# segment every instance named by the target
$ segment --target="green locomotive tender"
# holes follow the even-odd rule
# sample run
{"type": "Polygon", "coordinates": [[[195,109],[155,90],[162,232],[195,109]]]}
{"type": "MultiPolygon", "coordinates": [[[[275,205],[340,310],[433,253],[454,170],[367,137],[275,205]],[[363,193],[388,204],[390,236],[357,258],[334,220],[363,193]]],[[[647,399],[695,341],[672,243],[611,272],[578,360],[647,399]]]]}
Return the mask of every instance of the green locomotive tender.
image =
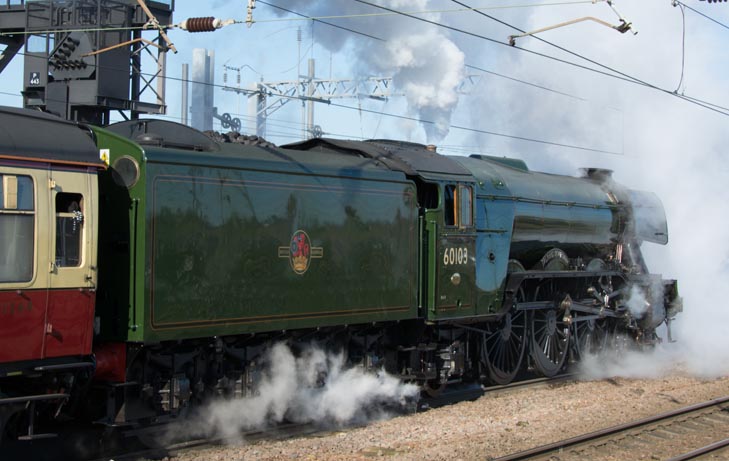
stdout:
{"type": "Polygon", "coordinates": [[[584,355],[632,343],[647,345],[657,342],[656,327],[669,322],[681,308],[675,282],[649,273],[639,250],[643,241],[667,244],[667,226],[661,203],[653,194],[629,190],[614,183],[606,170],[588,170],[579,178],[533,172],[520,160],[482,156],[460,157],[439,155],[432,146],[384,140],[356,141],[314,139],[277,148],[265,142],[221,142],[185,126],[160,120],[142,120],[91,129],[93,139],[108,167],[98,171],[98,212],[98,216],[97,263],[91,262],[97,276],[94,334],[94,381],[88,401],[97,402],[94,420],[116,425],[175,416],[207,396],[240,396],[255,391],[257,367],[265,350],[277,342],[317,343],[334,350],[346,350],[351,363],[387,370],[435,394],[450,383],[483,381],[504,384],[526,371],[550,377],[584,355]]]}

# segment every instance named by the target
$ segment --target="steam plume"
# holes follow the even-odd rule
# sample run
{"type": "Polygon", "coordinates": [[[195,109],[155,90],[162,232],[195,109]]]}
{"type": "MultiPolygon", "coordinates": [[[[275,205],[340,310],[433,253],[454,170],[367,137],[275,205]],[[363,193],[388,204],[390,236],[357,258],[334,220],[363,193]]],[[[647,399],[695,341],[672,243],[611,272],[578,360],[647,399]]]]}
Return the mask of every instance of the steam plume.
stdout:
{"type": "MultiPolygon", "coordinates": [[[[458,102],[457,88],[464,78],[464,52],[439,29],[406,17],[390,16],[349,20],[346,25],[383,39],[378,41],[329,27],[317,28],[315,35],[317,42],[331,51],[338,51],[348,45],[357,64],[353,70],[362,78],[373,76],[384,77],[391,76],[395,85],[394,92],[404,92],[410,112],[429,123],[422,123],[428,142],[438,142],[448,134],[451,116],[458,102]]],[[[310,16],[379,13],[383,12],[372,7],[352,2],[336,2],[337,12],[332,11],[333,2],[301,0],[284,0],[277,3],[282,6],[310,16]]],[[[398,0],[386,2],[375,0],[374,2],[402,12],[410,12],[432,10],[430,0],[398,0]]],[[[440,21],[440,15],[433,13],[424,16],[433,21],[440,21]]]]}
{"type": "Polygon", "coordinates": [[[216,401],[204,411],[202,417],[210,433],[228,439],[237,439],[242,431],[265,428],[283,421],[306,423],[313,422],[325,425],[341,426],[386,416],[387,408],[401,407],[415,400],[419,393],[418,387],[411,384],[404,384],[394,377],[383,372],[371,373],[359,367],[346,368],[343,354],[332,355],[312,346],[296,357],[285,344],[276,344],[263,361],[269,365],[264,371],[256,395],[236,400],[216,401]]]}

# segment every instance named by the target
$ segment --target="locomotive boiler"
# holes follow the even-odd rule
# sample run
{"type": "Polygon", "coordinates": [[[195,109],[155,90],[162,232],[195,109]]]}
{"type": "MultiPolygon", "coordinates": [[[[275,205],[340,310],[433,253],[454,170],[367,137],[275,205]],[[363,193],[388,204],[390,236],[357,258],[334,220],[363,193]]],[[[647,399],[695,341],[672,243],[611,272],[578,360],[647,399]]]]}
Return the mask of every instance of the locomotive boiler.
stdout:
{"type": "Polygon", "coordinates": [[[64,414],[111,426],[143,424],[177,418],[209,399],[241,397],[255,392],[266,351],[275,343],[311,344],[346,352],[349,363],[390,372],[434,395],[450,384],[465,382],[507,383],[523,374],[553,376],[588,353],[599,353],[629,344],[650,345],[659,340],[655,329],[682,309],[675,282],[649,272],[639,250],[644,241],[667,244],[667,226],[661,203],[653,194],[630,190],[615,183],[606,170],[586,170],[579,178],[533,172],[520,160],[475,155],[464,157],[441,155],[431,146],[387,140],[354,141],[315,139],[280,147],[232,134],[224,142],[179,124],[158,120],[129,121],[103,128],[75,125],[25,111],[2,109],[3,126],[27,127],[30,132],[64,130],[49,138],[26,139],[19,129],[4,134],[0,162],[4,196],[1,214],[0,306],[21,306],[0,325],[4,355],[0,356],[0,416],[25,423],[26,435],[33,435],[33,416],[64,414]],[[78,314],[75,322],[52,321],[59,303],[78,314]],[[33,325],[41,344],[28,351],[20,339],[33,325]],[[63,298],[63,302],[43,301],[48,291],[63,298]],[[24,275],[4,276],[14,263],[24,275]],[[54,272],[68,275],[64,291],[54,272]],[[33,321],[18,312],[34,312],[33,321]],[[24,251],[11,250],[20,241],[24,251]]]}

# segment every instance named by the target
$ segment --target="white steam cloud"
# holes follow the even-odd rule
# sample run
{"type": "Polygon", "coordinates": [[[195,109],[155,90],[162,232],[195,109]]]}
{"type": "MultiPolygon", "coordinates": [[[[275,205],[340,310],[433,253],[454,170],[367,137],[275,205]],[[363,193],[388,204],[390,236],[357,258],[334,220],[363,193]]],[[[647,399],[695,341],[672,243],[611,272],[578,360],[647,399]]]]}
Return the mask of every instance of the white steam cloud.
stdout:
{"type": "Polygon", "coordinates": [[[314,346],[303,351],[297,358],[286,344],[276,344],[269,352],[264,360],[268,366],[262,373],[255,395],[240,399],[215,401],[204,410],[201,416],[209,435],[235,440],[240,438],[240,432],[266,428],[284,421],[300,423],[315,423],[328,426],[341,426],[386,417],[391,410],[406,407],[416,401],[420,390],[416,385],[402,383],[396,378],[382,371],[375,373],[366,371],[360,367],[346,367],[344,354],[331,355],[314,346]]]}
{"type": "Polygon", "coordinates": [[[635,285],[631,287],[631,291],[628,298],[626,303],[629,310],[631,314],[637,317],[642,317],[648,310],[650,306],[642,289],[635,285]]]}
{"type": "MultiPolygon", "coordinates": [[[[520,56],[515,68],[537,82],[587,99],[581,103],[556,95],[543,95],[537,90],[512,85],[510,91],[501,94],[500,99],[509,103],[508,110],[496,110],[491,113],[503,114],[502,121],[520,121],[519,130],[531,133],[536,137],[624,152],[624,156],[597,155],[578,151],[556,153],[542,146],[502,141],[503,153],[522,155],[531,167],[569,174],[579,167],[591,166],[615,169],[615,180],[631,188],[655,192],[665,206],[669,229],[669,244],[665,247],[647,243],[642,246],[650,271],[677,280],[684,308],[672,324],[674,343],[663,342],[650,352],[629,352],[612,359],[587,360],[584,367],[590,377],[626,376],[631,377],[656,377],[679,371],[704,378],[729,375],[729,269],[726,263],[729,253],[729,218],[727,214],[729,165],[726,147],[729,143],[726,117],[671,96],[528,56],[520,56]],[[608,131],[602,121],[616,118],[621,124],[608,131]],[[586,108],[573,117],[570,108],[575,106],[586,108]],[[527,100],[519,99],[524,93],[532,96],[527,100]]],[[[660,0],[650,0],[620,7],[621,12],[640,28],[640,35],[618,35],[604,27],[565,28],[545,33],[542,37],[672,91],[676,87],[681,73],[682,23],[681,11],[660,0]]],[[[681,92],[728,107],[725,87],[726,71],[719,79],[716,69],[717,60],[727,61],[724,32],[687,10],[685,70],[681,92]]],[[[530,30],[574,17],[600,14],[596,6],[535,12],[523,29],[530,30]]],[[[525,38],[520,45],[555,55],[556,49],[525,38]]],[[[479,138],[479,144],[499,148],[493,139],[479,138]]],[[[642,303],[636,295],[633,299],[636,308],[642,303]]]]}
{"type": "MultiPolygon", "coordinates": [[[[338,51],[348,46],[347,51],[353,53],[354,69],[359,78],[376,77],[393,77],[393,93],[404,93],[411,115],[425,121],[422,125],[428,142],[438,142],[448,134],[452,114],[458,103],[458,87],[465,77],[464,54],[455,43],[440,29],[400,15],[391,15],[366,18],[346,22],[346,25],[381,39],[381,41],[329,27],[318,27],[314,36],[317,42],[331,51],[338,51]]],[[[357,15],[385,12],[372,7],[351,1],[339,2],[300,0],[281,0],[278,5],[311,16],[346,15],[357,15]]],[[[433,6],[436,2],[428,0],[396,0],[388,1],[376,0],[372,1],[397,11],[410,13],[438,9],[433,6]]],[[[442,20],[438,13],[427,13],[420,16],[436,22],[442,20]]]]}

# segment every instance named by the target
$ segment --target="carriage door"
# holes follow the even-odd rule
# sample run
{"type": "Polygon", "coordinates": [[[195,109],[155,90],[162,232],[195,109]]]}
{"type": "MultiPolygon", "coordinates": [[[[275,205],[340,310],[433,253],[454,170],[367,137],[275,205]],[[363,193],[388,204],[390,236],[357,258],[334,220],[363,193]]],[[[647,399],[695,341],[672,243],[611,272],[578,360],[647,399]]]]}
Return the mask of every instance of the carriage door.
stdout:
{"type": "Polygon", "coordinates": [[[96,175],[86,171],[52,171],[49,183],[52,218],[49,223],[49,231],[50,249],[48,269],[50,273],[50,285],[45,347],[45,357],[90,354],[92,340],[96,274],[95,273],[96,255],[95,248],[92,244],[95,239],[95,199],[97,195],[96,175]]]}
{"type": "Polygon", "coordinates": [[[473,186],[469,184],[445,184],[443,188],[442,203],[444,214],[444,221],[438,236],[437,251],[437,258],[436,315],[437,319],[452,318],[473,315],[475,311],[474,295],[475,287],[475,245],[476,237],[473,208],[474,200],[473,186]]]}

